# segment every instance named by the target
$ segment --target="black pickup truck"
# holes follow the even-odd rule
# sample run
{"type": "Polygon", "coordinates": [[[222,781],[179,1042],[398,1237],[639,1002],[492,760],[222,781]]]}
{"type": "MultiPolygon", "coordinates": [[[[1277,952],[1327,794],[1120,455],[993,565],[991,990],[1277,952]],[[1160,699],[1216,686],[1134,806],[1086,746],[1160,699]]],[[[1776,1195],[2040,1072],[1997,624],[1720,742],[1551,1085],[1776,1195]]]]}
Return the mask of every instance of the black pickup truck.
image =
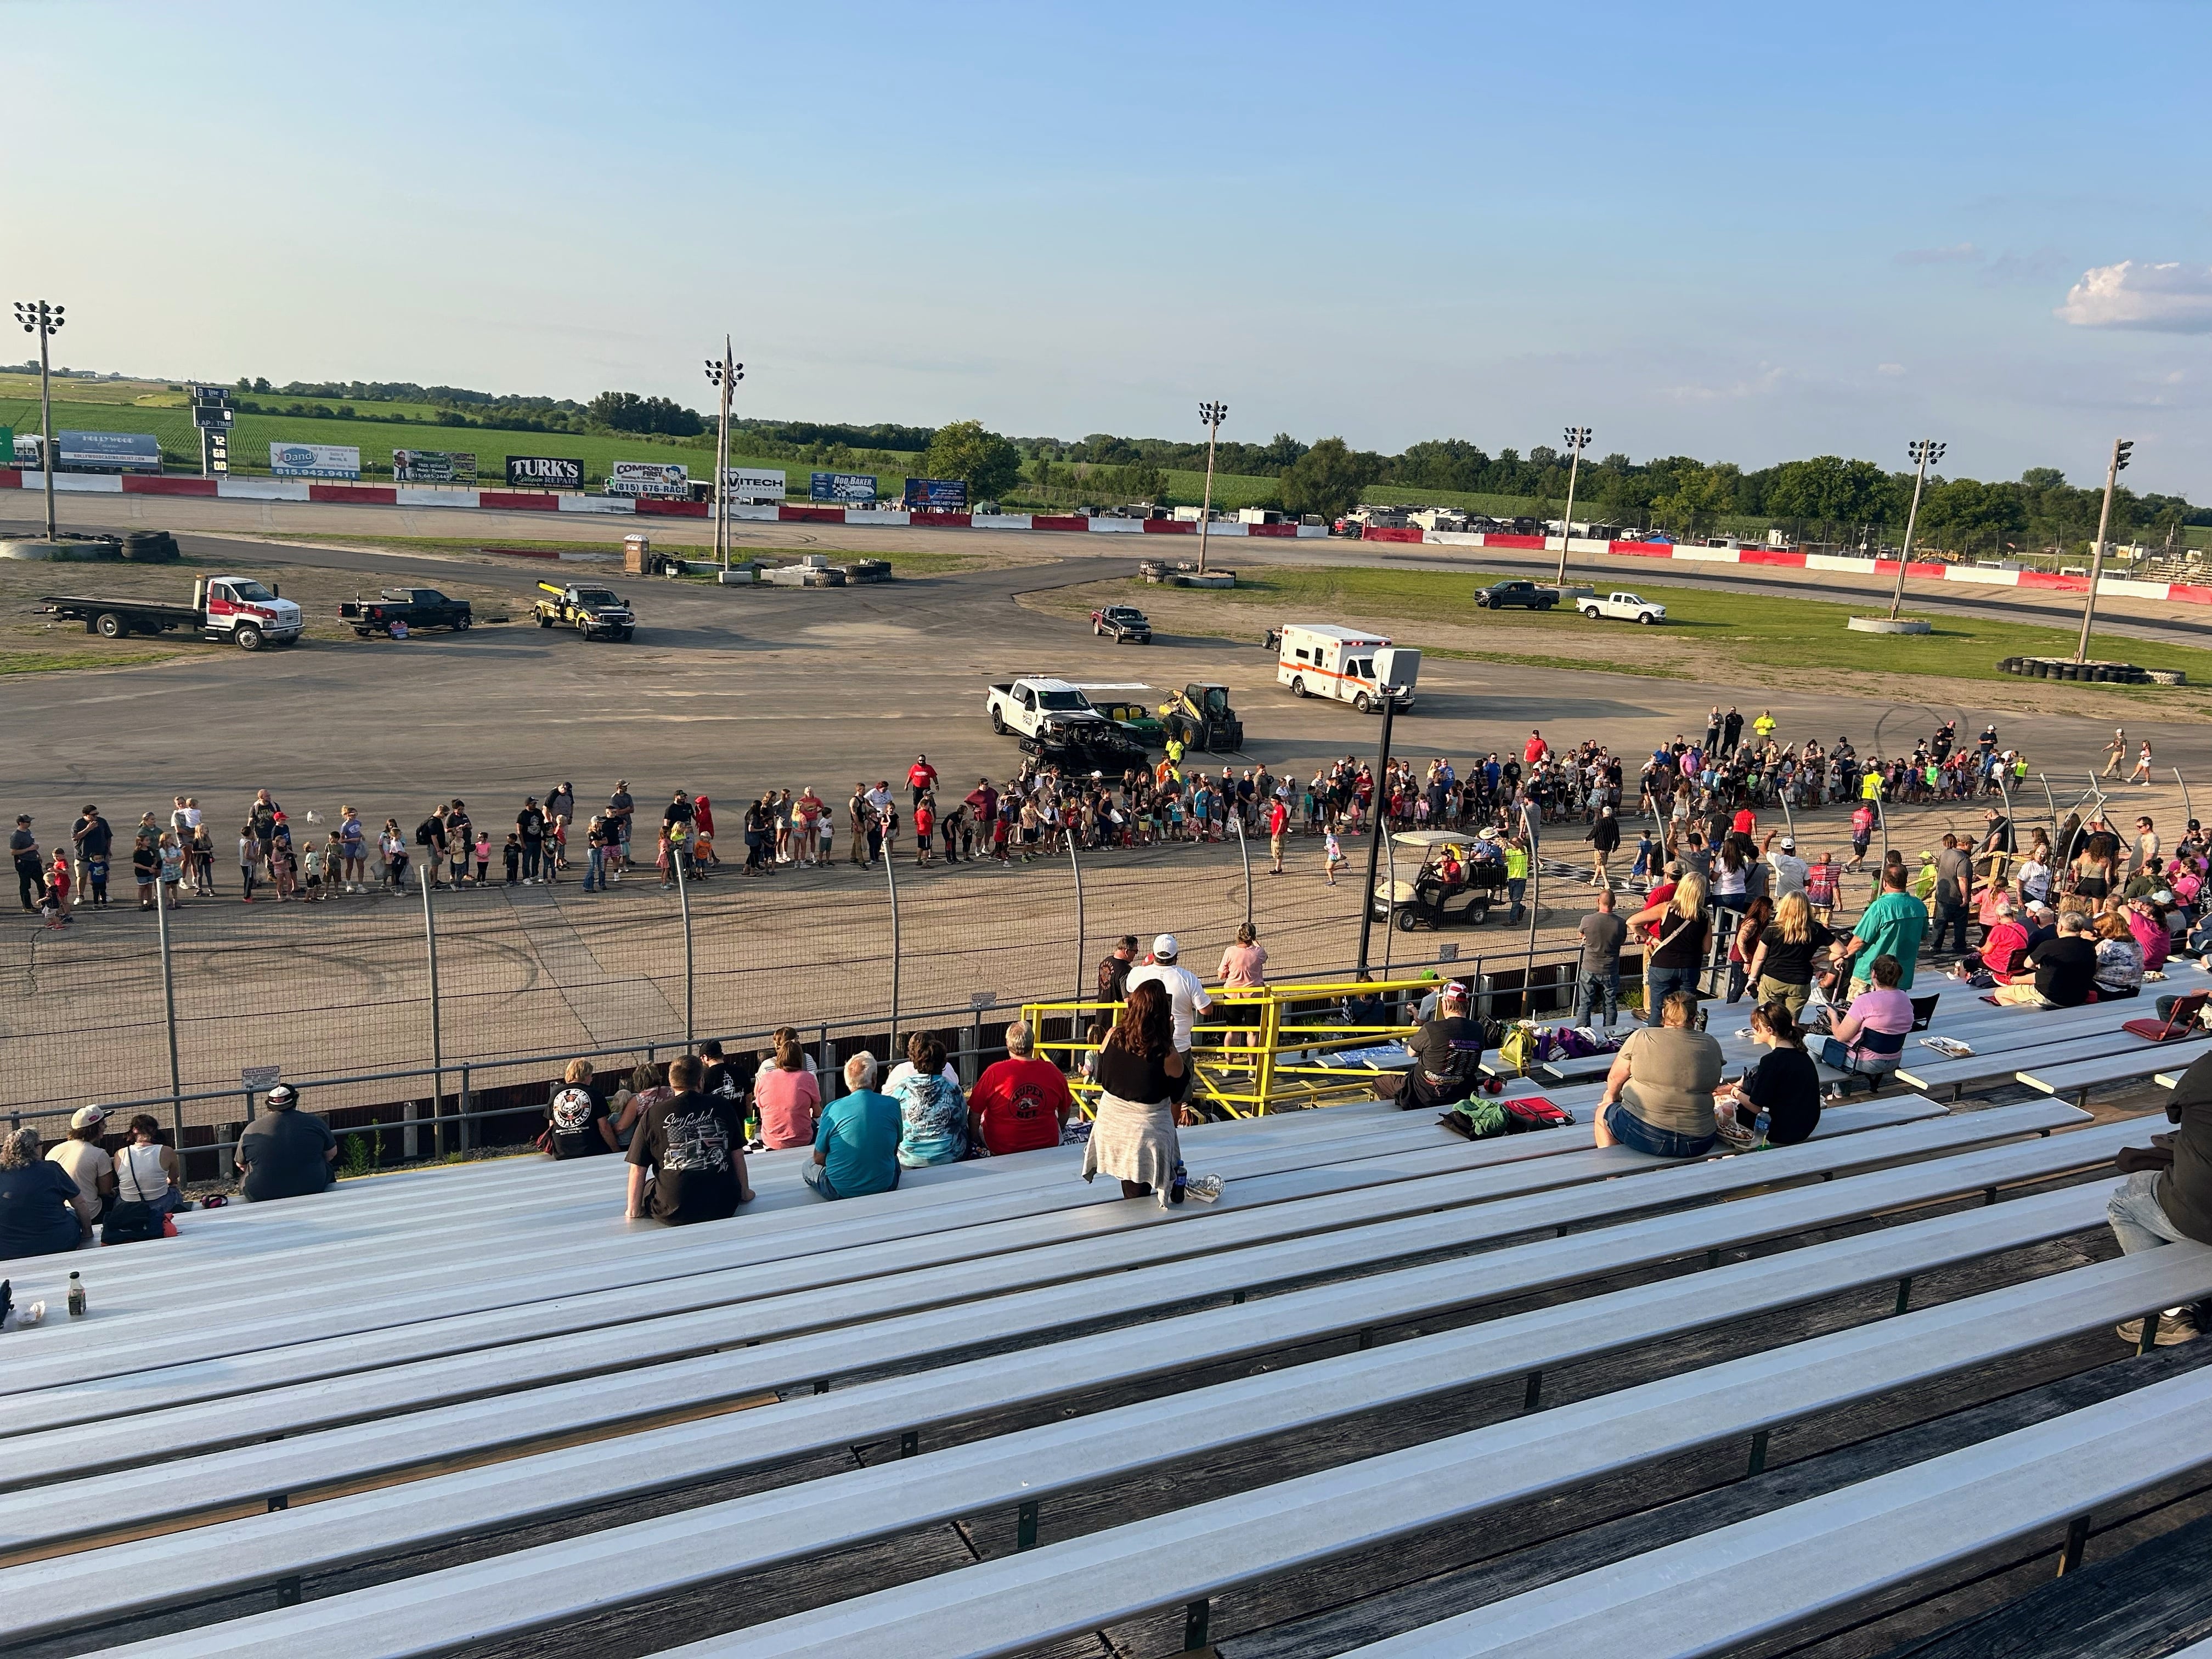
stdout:
{"type": "Polygon", "coordinates": [[[437,590],[426,587],[384,588],[376,600],[349,600],[339,606],[340,618],[350,624],[357,635],[364,639],[378,634],[392,635],[396,623],[410,633],[426,628],[442,627],[459,631],[469,629],[474,623],[470,600],[451,599],[437,590]]]}
{"type": "Polygon", "coordinates": [[[1560,597],[1558,588],[1540,587],[1532,581],[1522,580],[1507,580],[1475,590],[1474,599],[1478,608],[1498,610],[1516,606],[1547,611],[1557,606],[1560,597]]]}

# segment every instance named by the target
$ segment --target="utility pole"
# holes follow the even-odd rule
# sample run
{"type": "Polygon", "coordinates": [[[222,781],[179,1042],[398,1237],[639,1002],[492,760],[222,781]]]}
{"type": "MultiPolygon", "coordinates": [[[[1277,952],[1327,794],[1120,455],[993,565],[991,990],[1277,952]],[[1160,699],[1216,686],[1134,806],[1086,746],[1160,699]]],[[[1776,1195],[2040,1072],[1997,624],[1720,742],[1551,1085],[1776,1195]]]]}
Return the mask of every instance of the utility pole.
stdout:
{"type": "Polygon", "coordinates": [[[64,324],[64,307],[41,300],[15,304],[15,319],[27,333],[37,333],[40,345],[41,423],[40,456],[46,507],[46,536],[50,541],[57,536],[55,470],[57,461],[51,410],[49,340],[64,324]]]}
{"type": "Polygon", "coordinates": [[[744,378],[744,364],[735,362],[730,337],[726,333],[725,351],[720,360],[705,360],[706,378],[720,390],[720,410],[714,491],[716,512],[715,528],[715,559],[723,571],[728,570],[730,544],[727,515],[729,436],[732,397],[735,382],[744,378]]]}
{"type": "Polygon", "coordinates": [[[1205,574],[1210,519],[1211,487],[1213,479],[1216,446],[1219,428],[1225,417],[1227,410],[1225,402],[1201,402],[1200,410],[1201,421],[1209,429],[1206,468],[1201,511],[1198,564],[1199,574],[1205,574]]]}
{"type": "Polygon", "coordinates": [[[1908,442],[1908,455],[1917,465],[1915,484],[1898,567],[1889,616],[1891,621],[1898,618],[1901,607],[1906,568],[1909,564],[1917,514],[1929,465],[1941,460],[1948,445],[1935,441],[1917,440],[1908,442]]]}
{"type": "Polygon", "coordinates": [[[2120,439],[2115,441],[2109,464],[2096,541],[2093,550],[2092,561],[2075,662],[2083,663],[2090,643],[2098,586],[2102,570],[2118,475],[2129,465],[2134,441],[2120,439]]]}
{"type": "Polygon", "coordinates": [[[1591,438],[1591,428],[1571,425],[1564,429],[1564,436],[1571,454],[1570,483],[1563,526],[1562,544],[1556,585],[1565,589],[1568,556],[1568,544],[1572,533],[1572,512],[1575,498],[1580,455],[1587,447],[1591,438]]]}

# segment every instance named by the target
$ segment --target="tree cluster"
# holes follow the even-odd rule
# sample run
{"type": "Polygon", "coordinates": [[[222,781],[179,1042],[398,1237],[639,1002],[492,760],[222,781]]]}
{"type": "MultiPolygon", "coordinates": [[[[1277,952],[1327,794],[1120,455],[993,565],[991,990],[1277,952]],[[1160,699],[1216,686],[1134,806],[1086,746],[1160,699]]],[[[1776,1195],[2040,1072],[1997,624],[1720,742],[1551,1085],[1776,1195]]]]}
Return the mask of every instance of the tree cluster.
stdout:
{"type": "Polygon", "coordinates": [[[706,423],[698,413],[668,398],[609,391],[598,394],[584,410],[592,424],[605,430],[628,434],[650,434],[679,437],[697,436],[706,429],[706,423]]]}

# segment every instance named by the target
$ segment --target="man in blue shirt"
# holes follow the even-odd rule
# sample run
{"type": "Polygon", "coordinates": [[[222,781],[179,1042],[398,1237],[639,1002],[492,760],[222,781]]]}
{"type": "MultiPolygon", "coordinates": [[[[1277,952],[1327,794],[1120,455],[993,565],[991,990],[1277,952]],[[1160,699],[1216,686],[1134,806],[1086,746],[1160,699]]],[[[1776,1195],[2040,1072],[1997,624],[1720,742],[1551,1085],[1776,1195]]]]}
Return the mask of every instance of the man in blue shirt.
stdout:
{"type": "Polygon", "coordinates": [[[1926,904],[1905,891],[1906,878],[1901,865],[1885,869],[1881,895],[1862,913],[1838,959],[1850,964],[1850,995],[1855,998],[1869,987],[1869,965],[1880,955],[1894,957],[1902,971],[1899,989],[1911,990],[1917,954],[1929,924],[1926,904]]]}
{"type": "Polygon", "coordinates": [[[849,1091],[823,1109],[811,1158],[801,1166],[805,1183],[821,1198],[834,1200],[872,1194],[896,1188],[901,1174],[897,1152],[903,1129],[899,1103],[873,1089],[878,1066],[872,1054],[864,1051],[847,1061],[842,1073],[849,1091]]]}

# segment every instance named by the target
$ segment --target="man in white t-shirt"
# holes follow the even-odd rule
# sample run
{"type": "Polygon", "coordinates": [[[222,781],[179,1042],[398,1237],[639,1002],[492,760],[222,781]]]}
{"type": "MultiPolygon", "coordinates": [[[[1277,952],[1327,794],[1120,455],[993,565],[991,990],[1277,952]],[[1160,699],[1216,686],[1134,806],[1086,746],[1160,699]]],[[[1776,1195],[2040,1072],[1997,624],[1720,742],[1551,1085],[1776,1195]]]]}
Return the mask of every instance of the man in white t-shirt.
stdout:
{"type": "Polygon", "coordinates": [[[1152,962],[1132,971],[1127,982],[1129,988],[1147,981],[1158,981],[1170,997],[1174,1030],[1174,1043],[1178,1051],[1186,1054],[1191,1050],[1194,1021],[1210,1009],[1212,1002],[1198,977],[1178,965],[1179,944],[1174,934],[1164,933],[1155,938],[1152,962]]]}
{"type": "Polygon", "coordinates": [[[1773,872],[1772,897],[1777,900],[1793,893],[1802,894],[1806,891],[1808,862],[1796,855],[1794,838],[1784,836],[1778,847],[1768,854],[1768,861],[1773,872]]]}

